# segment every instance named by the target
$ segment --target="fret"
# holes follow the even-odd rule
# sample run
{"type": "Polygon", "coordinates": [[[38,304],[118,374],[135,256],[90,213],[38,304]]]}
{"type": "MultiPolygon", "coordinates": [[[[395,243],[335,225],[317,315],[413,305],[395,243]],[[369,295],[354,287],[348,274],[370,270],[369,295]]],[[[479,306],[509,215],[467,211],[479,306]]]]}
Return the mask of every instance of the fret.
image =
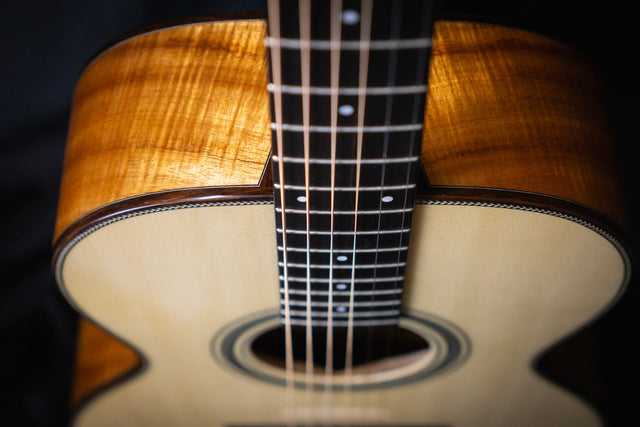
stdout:
{"type": "MultiPolygon", "coordinates": [[[[362,320],[358,319],[353,321],[353,325],[356,327],[363,327],[386,326],[392,326],[397,324],[397,318],[384,318],[386,319],[368,320],[362,320]]],[[[328,321],[322,320],[311,320],[311,326],[318,327],[324,327],[328,326],[328,321]]],[[[305,320],[301,319],[291,319],[290,321],[291,325],[296,326],[305,326],[309,323],[305,320]]],[[[339,320],[332,320],[331,324],[335,327],[344,327],[349,325],[349,321],[339,320]]]]}
{"type": "MultiPolygon", "coordinates": [[[[348,211],[334,210],[336,211],[318,210],[310,210],[309,213],[313,215],[348,215],[352,216],[356,214],[361,215],[373,215],[394,214],[412,212],[414,208],[410,208],[398,209],[388,209],[368,210],[348,211]]],[[[294,209],[286,209],[286,214],[305,214],[308,212],[306,210],[294,209]]],[[[282,208],[275,208],[276,212],[282,212],[282,208]]]]}
{"type": "MultiPolygon", "coordinates": [[[[288,263],[287,262],[287,267],[304,268],[308,267],[310,268],[327,269],[331,268],[336,269],[372,269],[383,268],[402,267],[407,264],[404,262],[397,263],[373,264],[359,264],[354,266],[350,265],[337,265],[315,264],[288,263]]],[[[284,262],[279,262],[278,265],[280,266],[284,266],[284,262]]]]}
{"type": "Polygon", "coordinates": [[[379,87],[366,87],[362,88],[356,87],[341,87],[337,88],[327,87],[314,87],[316,86],[307,87],[288,85],[277,85],[270,83],[267,87],[268,91],[272,92],[295,95],[301,95],[303,90],[308,91],[310,95],[339,96],[357,96],[363,94],[367,96],[386,95],[424,94],[427,89],[427,85],[418,85],[379,87]]]}
{"type": "Polygon", "coordinates": [[[271,123],[271,129],[275,131],[279,130],[293,132],[305,132],[305,131],[321,133],[329,133],[333,132],[346,133],[359,133],[357,132],[372,133],[402,132],[411,131],[421,131],[423,127],[423,123],[415,124],[389,125],[375,126],[365,126],[361,127],[355,126],[339,126],[335,127],[327,126],[306,126],[295,124],[285,124],[271,123]]]}
{"type": "MultiPolygon", "coordinates": [[[[391,277],[360,278],[351,279],[348,281],[356,283],[367,283],[390,282],[398,282],[403,280],[405,278],[402,276],[393,276],[391,277]]],[[[301,282],[305,283],[308,281],[312,283],[328,283],[331,281],[329,279],[319,278],[310,278],[298,276],[288,276],[287,278],[288,282],[301,282]]],[[[346,280],[343,278],[333,278],[330,283],[341,283],[346,280]]],[[[279,278],[282,282],[284,279],[284,275],[280,275],[279,278]]]]}
{"type": "MultiPolygon", "coordinates": [[[[371,251],[356,253],[355,254],[350,250],[336,250],[332,253],[328,252],[303,252],[288,251],[286,255],[287,261],[292,263],[305,264],[308,262],[312,264],[329,264],[332,257],[336,257],[340,255],[346,255],[351,257],[356,256],[356,264],[382,264],[398,262],[407,262],[407,251],[385,251],[383,247],[379,247],[379,251],[375,251],[375,246],[371,251]]],[[[280,250],[277,254],[279,262],[284,262],[284,255],[280,250]]]]}
{"type": "MultiPolygon", "coordinates": [[[[407,185],[374,186],[354,187],[338,187],[316,186],[310,186],[308,187],[300,185],[284,185],[284,190],[300,190],[321,191],[349,192],[352,191],[373,191],[394,190],[413,189],[417,186],[414,184],[409,184],[407,185]]],[[[278,184],[274,184],[274,189],[280,189],[282,185],[278,184]]]]}
{"type": "MultiPolygon", "coordinates": [[[[410,233],[410,228],[401,229],[397,229],[387,230],[388,229],[381,230],[347,231],[330,231],[308,230],[304,230],[287,228],[284,233],[298,234],[321,235],[365,235],[388,234],[410,233]]],[[[276,228],[277,233],[283,233],[283,230],[280,228],[276,228]]]]}
{"type": "Polygon", "coordinates": [[[298,50],[302,49],[325,50],[359,51],[364,49],[373,51],[380,50],[420,49],[429,48],[432,44],[432,38],[426,38],[404,39],[372,40],[359,40],[345,41],[345,40],[334,42],[330,40],[306,40],[287,38],[282,38],[266,37],[265,42],[267,47],[272,48],[298,50]]]}
{"type": "MultiPolygon", "coordinates": [[[[351,305],[358,308],[367,307],[381,307],[388,306],[397,305],[401,304],[401,300],[397,299],[381,301],[375,301],[355,302],[351,305]]],[[[299,300],[297,301],[290,301],[289,304],[291,306],[301,306],[306,307],[307,305],[306,301],[299,300]]],[[[329,307],[329,302],[312,302],[310,307],[329,307]]],[[[346,302],[333,302],[332,305],[333,308],[338,307],[344,307],[346,302]]],[[[280,305],[284,304],[284,300],[280,300],[280,305]]]]}
{"type": "MultiPolygon", "coordinates": [[[[332,312],[332,316],[337,317],[367,317],[372,318],[381,317],[396,316],[400,314],[399,308],[394,310],[371,310],[360,312],[362,311],[340,312],[332,312]]],[[[312,316],[317,317],[327,317],[328,314],[327,311],[316,311],[310,310],[312,316]]],[[[303,317],[307,315],[307,311],[295,310],[290,310],[290,315],[303,317]]],[[[281,314],[284,314],[284,310],[281,310],[281,314]]]]}
{"type": "MultiPolygon", "coordinates": [[[[285,177],[284,185],[291,185],[304,186],[309,185],[324,186],[331,185],[332,173],[335,171],[334,186],[341,187],[348,187],[355,186],[356,172],[356,165],[350,164],[338,164],[334,165],[324,164],[315,164],[305,165],[301,163],[282,163],[285,177]],[[309,168],[310,182],[305,182],[305,168],[309,168]]],[[[414,182],[417,175],[417,162],[410,163],[364,164],[360,166],[361,174],[359,184],[364,187],[380,185],[387,186],[406,185],[408,181],[406,173],[410,172],[409,182],[414,182]]],[[[274,173],[279,173],[280,165],[274,161],[274,173]]],[[[274,178],[275,184],[280,184],[279,177],[274,178]]],[[[360,195],[373,194],[373,192],[361,192],[360,195]]],[[[280,196],[281,191],[276,191],[277,196],[280,196]]],[[[339,192],[334,194],[338,196],[343,192],[339,192]]],[[[297,207],[292,205],[286,208],[293,208],[297,207]]],[[[409,193],[416,194],[412,189],[409,193]]]]}
{"type": "MultiPolygon", "coordinates": [[[[389,134],[379,133],[372,133],[364,134],[361,158],[365,159],[372,158],[394,158],[420,155],[412,150],[412,140],[417,138],[417,132],[398,132],[389,134]]],[[[331,149],[332,140],[335,140],[335,159],[350,159],[357,158],[357,134],[353,133],[310,133],[308,136],[311,144],[308,155],[310,158],[330,160],[332,158],[331,149]]],[[[305,157],[303,140],[304,134],[300,132],[286,132],[282,134],[288,138],[282,152],[273,151],[274,155],[285,157],[305,157]]],[[[354,182],[342,186],[354,186],[354,182]]],[[[375,184],[380,186],[380,180],[375,184]]],[[[405,182],[401,183],[396,184],[411,184],[405,182]]],[[[292,164],[285,164],[286,168],[292,164]]],[[[286,184],[290,184],[287,177],[286,184]]],[[[324,186],[330,186],[327,182],[324,186]]]]}
{"type": "Polygon", "coordinates": [[[311,159],[288,157],[280,157],[275,155],[272,156],[274,161],[281,161],[287,163],[292,163],[322,165],[329,165],[333,164],[340,165],[355,165],[359,163],[364,165],[375,164],[407,163],[419,161],[419,156],[404,157],[396,158],[360,159],[362,160],[352,159],[338,159],[334,160],[322,159],[311,159]]]}
{"type": "MultiPolygon", "coordinates": [[[[357,290],[353,292],[354,296],[366,296],[368,297],[382,295],[393,295],[402,294],[402,288],[398,288],[396,289],[365,290],[357,290]]],[[[312,296],[327,296],[331,293],[329,291],[319,290],[313,290],[309,291],[297,289],[289,289],[288,293],[292,295],[300,295],[305,296],[309,293],[312,296]]],[[[332,291],[331,294],[335,296],[343,296],[348,297],[352,294],[350,291],[332,291]]],[[[280,294],[285,293],[284,289],[280,288],[280,294]]]]}
{"type": "MultiPolygon", "coordinates": [[[[344,252],[348,251],[351,253],[364,253],[387,252],[399,252],[408,250],[408,246],[400,246],[398,247],[376,248],[369,248],[357,249],[353,252],[351,249],[347,250],[343,250],[333,249],[335,250],[320,248],[310,248],[308,252],[317,253],[321,253],[344,252]]],[[[287,251],[296,252],[307,252],[307,248],[295,247],[287,247],[287,251]]],[[[283,251],[284,248],[281,246],[277,246],[278,251],[283,251]]]]}
{"type": "MultiPolygon", "coordinates": [[[[355,242],[357,248],[364,248],[385,247],[402,245],[408,245],[410,233],[379,234],[375,234],[355,235],[357,234],[343,235],[315,234],[313,235],[286,233],[287,239],[287,244],[298,247],[303,247],[309,244],[309,247],[325,247],[329,248],[333,239],[333,247],[337,248],[346,253],[351,251],[354,245],[354,236],[356,236],[355,242]]],[[[276,233],[277,240],[277,244],[282,245],[282,237],[286,234],[282,233],[276,233]]]]}

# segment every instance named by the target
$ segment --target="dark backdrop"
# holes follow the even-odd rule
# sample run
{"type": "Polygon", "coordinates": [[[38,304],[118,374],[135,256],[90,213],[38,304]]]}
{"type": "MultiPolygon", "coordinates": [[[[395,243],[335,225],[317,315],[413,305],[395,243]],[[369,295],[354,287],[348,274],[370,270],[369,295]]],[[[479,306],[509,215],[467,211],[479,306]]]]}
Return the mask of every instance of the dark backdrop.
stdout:
{"type": "MultiPolygon", "coordinates": [[[[2,204],[0,227],[2,240],[0,262],[0,425],[53,426],[67,424],[67,406],[75,332],[75,315],[58,294],[50,272],[51,242],[72,91],[83,65],[106,44],[120,35],[145,25],[178,18],[227,11],[264,9],[261,1],[135,0],[83,1],[8,0],[0,9],[0,193],[2,204]]],[[[634,9],[629,2],[563,2],[546,0],[510,2],[476,1],[440,1],[439,11],[466,16],[487,16],[492,20],[531,29],[567,42],[588,55],[602,73],[609,95],[610,109],[617,139],[622,148],[621,169],[627,183],[632,217],[637,217],[636,158],[635,144],[639,139],[636,99],[639,94],[634,59],[638,51],[634,9]]],[[[639,424],[632,421],[636,355],[632,346],[635,336],[634,312],[639,306],[633,282],[629,291],[610,313],[554,351],[542,366],[569,386],[581,385],[587,398],[597,400],[612,425],[639,424]]]]}

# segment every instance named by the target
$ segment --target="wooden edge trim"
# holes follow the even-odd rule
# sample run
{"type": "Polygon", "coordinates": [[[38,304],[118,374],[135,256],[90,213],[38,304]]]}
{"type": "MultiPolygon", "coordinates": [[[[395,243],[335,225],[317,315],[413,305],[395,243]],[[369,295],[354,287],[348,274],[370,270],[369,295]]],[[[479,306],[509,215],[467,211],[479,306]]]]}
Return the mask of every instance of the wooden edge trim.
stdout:
{"type": "Polygon", "coordinates": [[[422,190],[418,189],[418,204],[422,200],[430,200],[444,204],[457,202],[498,207],[507,207],[511,206],[519,208],[562,217],[576,221],[618,242],[628,256],[631,263],[635,265],[636,244],[632,240],[629,231],[603,214],[583,204],[570,200],[554,196],[524,191],[493,188],[441,186],[431,186],[422,190]]]}
{"type": "MultiPolygon", "coordinates": [[[[524,209],[571,219],[618,243],[620,249],[628,259],[630,265],[635,265],[635,246],[622,228],[605,216],[582,204],[557,197],[522,191],[489,188],[432,186],[418,191],[417,204],[425,204],[425,200],[432,204],[465,204],[492,207],[515,208],[524,209]]],[[[256,203],[272,201],[273,197],[271,175],[271,165],[269,161],[258,186],[236,186],[182,189],[146,194],[114,202],[97,209],[80,218],[63,231],[55,243],[52,264],[54,272],[61,252],[69,243],[83,233],[101,224],[115,220],[119,217],[132,215],[154,209],[164,209],[184,205],[199,205],[215,203],[256,203]]]]}

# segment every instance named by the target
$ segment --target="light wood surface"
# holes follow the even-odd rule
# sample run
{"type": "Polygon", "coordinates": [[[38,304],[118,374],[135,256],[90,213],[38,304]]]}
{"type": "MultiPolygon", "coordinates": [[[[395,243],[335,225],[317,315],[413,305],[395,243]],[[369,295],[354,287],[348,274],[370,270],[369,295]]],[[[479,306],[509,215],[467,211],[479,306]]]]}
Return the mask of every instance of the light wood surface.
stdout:
{"type": "Polygon", "coordinates": [[[541,351],[600,312],[617,295],[626,275],[622,256],[611,242],[583,225],[550,215],[511,209],[473,206],[416,206],[405,298],[406,309],[428,312],[454,323],[469,336],[471,352],[467,361],[457,368],[426,380],[399,387],[349,393],[295,392],[288,398],[286,388],[243,375],[212,357],[211,344],[216,334],[229,323],[278,306],[276,255],[272,205],[207,207],[171,210],[132,217],[101,228],[79,242],[68,255],[62,273],[63,284],[77,307],[127,341],[135,344],[149,364],[142,374],[95,398],[78,413],[78,425],[217,425],[321,422],[342,423],[368,422],[500,426],[596,426],[599,420],[590,407],[533,373],[530,362],[541,351]]]}

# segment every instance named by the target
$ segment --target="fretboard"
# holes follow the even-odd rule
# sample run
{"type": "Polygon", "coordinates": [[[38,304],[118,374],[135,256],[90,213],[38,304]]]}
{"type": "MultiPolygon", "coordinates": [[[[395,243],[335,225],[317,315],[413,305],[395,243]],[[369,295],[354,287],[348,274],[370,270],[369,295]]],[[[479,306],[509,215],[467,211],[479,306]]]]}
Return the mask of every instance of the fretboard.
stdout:
{"type": "Polygon", "coordinates": [[[272,103],[273,173],[282,319],[291,324],[335,327],[395,325],[399,317],[416,185],[424,112],[427,70],[431,40],[431,1],[282,1],[269,2],[269,36],[266,41],[270,52],[271,76],[269,88],[272,103]]]}

